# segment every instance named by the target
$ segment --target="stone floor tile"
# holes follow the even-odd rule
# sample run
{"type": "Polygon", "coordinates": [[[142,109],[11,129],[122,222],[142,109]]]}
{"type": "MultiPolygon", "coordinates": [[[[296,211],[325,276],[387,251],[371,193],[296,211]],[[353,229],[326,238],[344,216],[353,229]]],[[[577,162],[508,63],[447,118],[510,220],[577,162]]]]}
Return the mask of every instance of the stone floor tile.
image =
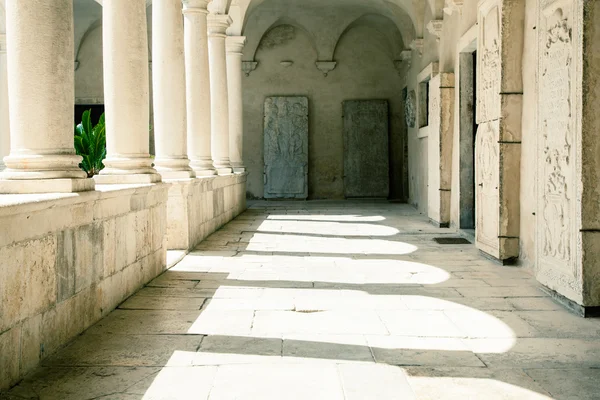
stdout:
{"type": "Polygon", "coordinates": [[[226,310],[285,310],[290,311],[295,309],[295,300],[291,298],[252,298],[246,299],[214,298],[207,300],[202,309],[207,311],[226,310]]]}
{"type": "Polygon", "coordinates": [[[119,306],[119,309],[142,310],[200,310],[206,299],[204,298],[168,297],[152,297],[135,295],[126,300],[124,303],[119,306]]]}
{"type": "Polygon", "coordinates": [[[460,339],[454,338],[434,338],[395,336],[367,336],[366,338],[369,345],[377,362],[394,365],[433,366],[454,366],[477,367],[485,367],[485,365],[460,339]]]}
{"type": "Polygon", "coordinates": [[[295,311],[302,311],[329,310],[344,310],[348,311],[359,310],[406,310],[407,307],[403,300],[402,296],[388,295],[378,295],[374,296],[303,296],[295,298],[295,311]]]}
{"type": "Polygon", "coordinates": [[[521,318],[517,313],[506,311],[485,311],[474,309],[468,310],[445,310],[444,312],[453,323],[465,334],[464,336],[470,338],[501,338],[532,337],[539,336],[540,332],[521,318]]]}
{"type": "Polygon", "coordinates": [[[9,399],[70,400],[77,400],[103,398],[126,390],[133,382],[137,382],[155,374],[161,368],[132,367],[44,367],[38,369],[33,373],[29,375],[17,386],[11,390],[9,399]]]}
{"type": "Polygon", "coordinates": [[[600,343],[597,339],[535,338],[522,338],[510,340],[499,338],[488,338],[486,339],[467,339],[463,340],[470,350],[477,354],[480,359],[490,368],[559,368],[568,366],[572,367],[585,368],[591,367],[600,368],[600,343]]]}
{"type": "Polygon", "coordinates": [[[408,400],[417,399],[407,379],[406,374],[403,369],[398,367],[379,364],[366,365],[348,364],[340,364],[338,367],[346,400],[363,400],[367,399],[388,400],[408,400]]]}
{"type": "Polygon", "coordinates": [[[513,305],[516,310],[535,311],[545,311],[560,310],[564,310],[563,306],[557,303],[548,297],[513,297],[506,299],[506,300],[513,305]]]}
{"type": "Polygon", "coordinates": [[[250,334],[253,322],[254,315],[254,311],[250,310],[209,310],[207,309],[200,314],[186,332],[190,334],[215,335],[246,335],[250,334]]]}
{"type": "Polygon", "coordinates": [[[563,310],[545,311],[521,311],[515,312],[520,318],[526,321],[540,331],[542,336],[548,337],[575,338],[596,338],[600,337],[600,319],[594,318],[587,319],[582,318],[562,309],[563,310]]]}
{"type": "Polygon", "coordinates": [[[423,310],[417,311],[413,310],[399,311],[378,311],[379,316],[391,334],[397,336],[428,337],[465,337],[465,334],[441,311],[427,311],[423,310]]]}
{"type": "Polygon", "coordinates": [[[198,351],[193,358],[193,365],[215,365],[264,363],[280,361],[282,353],[282,339],[278,338],[268,338],[236,336],[210,335],[206,337],[203,341],[198,351]]]}
{"type": "Polygon", "coordinates": [[[436,368],[406,367],[409,383],[419,400],[458,400],[471,399],[500,400],[554,400],[543,388],[521,370],[515,369],[491,370],[487,368],[436,368]]]}
{"type": "Polygon", "coordinates": [[[54,355],[43,361],[43,365],[55,367],[60,366],[163,366],[168,365],[173,366],[190,365],[193,356],[202,341],[202,336],[182,335],[105,335],[83,334],[72,343],[54,355]]]}
{"type": "Polygon", "coordinates": [[[209,397],[210,400],[266,399],[281,400],[304,400],[308,399],[337,400],[343,400],[344,396],[338,372],[335,364],[318,366],[301,364],[263,364],[253,365],[226,365],[218,368],[214,384],[209,397]]]}
{"type": "Polygon", "coordinates": [[[189,331],[201,315],[201,311],[151,310],[115,310],[111,314],[94,325],[87,332],[91,334],[137,334],[141,335],[146,334],[181,334],[192,333],[189,331]]]}
{"type": "Polygon", "coordinates": [[[163,287],[184,288],[193,288],[198,285],[198,281],[191,280],[173,279],[161,275],[153,280],[146,285],[149,287],[163,287]]]}
{"type": "Polygon", "coordinates": [[[463,297],[502,297],[506,298],[513,297],[546,297],[546,294],[536,287],[532,286],[523,286],[521,287],[485,287],[477,288],[473,287],[467,288],[458,288],[456,289],[463,297]]]}
{"type": "Polygon", "coordinates": [[[597,400],[600,396],[600,369],[593,369],[573,368],[571,369],[529,369],[525,371],[537,384],[550,393],[553,399],[558,400],[597,400]]]}
{"type": "Polygon", "coordinates": [[[387,334],[388,332],[376,313],[367,311],[356,311],[350,312],[336,311],[297,312],[289,311],[256,311],[252,330],[252,334],[297,333],[336,334],[387,334]]]}
{"type": "Polygon", "coordinates": [[[175,297],[198,298],[203,298],[212,297],[214,294],[214,290],[199,290],[184,288],[169,288],[149,287],[145,287],[138,292],[135,296],[154,297],[164,298],[167,297],[175,297]]]}
{"type": "Polygon", "coordinates": [[[425,296],[402,296],[402,300],[408,309],[415,310],[469,310],[473,309],[478,310],[514,310],[515,308],[507,299],[490,297],[491,298],[466,298],[462,297],[441,299],[441,298],[425,296]]]}
{"type": "Polygon", "coordinates": [[[212,387],[217,370],[217,366],[195,366],[193,367],[163,367],[160,371],[128,388],[125,392],[131,395],[137,395],[136,399],[159,400],[188,400],[192,399],[197,400],[207,400],[212,387]]]}
{"type": "Polygon", "coordinates": [[[373,363],[374,359],[370,349],[364,336],[360,335],[327,335],[305,334],[283,334],[283,355],[286,359],[293,358],[297,361],[299,359],[305,359],[311,362],[317,360],[329,360],[337,363],[356,362],[356,361],[373,363]]]}
{"type": "Polygon", "coordinates": [[[179,262],[58,353],[44,360],[35,391],[28,380],[13,392],[25,398],[71,398],[116,400],[184,398],[217,399],[397,399],[596,399],[600,355],[598,320],[584,320],[567,313],[541,290],[528,269],[500,266],[482,257],[473,245],[441,246],[432,237],[455,235],[451,230],[435,228],[410,206],[383,202],[313,201],[309,202],[258,202],[238,219],[220,229],[179,262]]]}

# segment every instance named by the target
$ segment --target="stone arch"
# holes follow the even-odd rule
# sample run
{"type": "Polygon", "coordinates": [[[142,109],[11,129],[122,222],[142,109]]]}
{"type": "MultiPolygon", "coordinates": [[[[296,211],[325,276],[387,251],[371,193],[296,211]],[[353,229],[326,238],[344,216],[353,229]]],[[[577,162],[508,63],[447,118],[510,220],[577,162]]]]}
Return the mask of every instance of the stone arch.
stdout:
{"type": "Polygon", "coordinates": [[[335,47],[332,56],[333,60],[340,42],[347,33],[354,28],[361,26],[366,26],[378,31],[389,40],[390,59],[391,61],[395,60],[404,49],[404,43],[402,35],[393,21],[389,18],[380,14],[366,14],[349,23],[337,39],[335,47]]]}
{"type": "Polygon", "coordinates": [[[244,53],[247,59],[254,60],[257,52],[265,36],[274,29],[284,25],[288,25],[300,30],[307,35],[316,54],[319,54],[316,41],[315,41],[314,37],[310,31],[296,20],[289,17],[277,17],[273,22],[267,21],[265,22],[272,22],[267,26],[262,24],[261,21],[257,21],[257,26],[259,34],[255,35],[248,39],[248,41],[244,49],[244,53]]]}
{"type": "MultiPolygon", "coordinates": [[[[315,24],[313,20],[296,18],[296,22],[301,24],[311,33],[316,43],[319,60],[332,60],[337,40],[343,35],[345,28],[365,14],[379,14],[388,18],[395,23],[397,29],[401,34],[404,43],[408,44],[422,32],[422,16],[425,5],[420,2],[414,3],[408,0],[370,0],[366,1],[348,0],[337,0],[326,4],[330,11],[338,6],[349,6],[344,16],[337,15],[337,19],[344,19],[337,31],[331,32],[334,27],[328,26],[323,20],[319,20],[320,24],[315,24]],[[324,37],[333,38],[332,40],[317,40],[324,37]]],[[[262,7],[276,7],[275,0],[240,0],[234,5],[238,8],[241,28],[236,28],[243,33],[258,30],[262,34],[277,20],[277,16],[262,12],[259,18],[257,11],[262,7]]],[[[245,48],[250,49],[246,54],[253,54],[257,45],[250,38],[245,48]]],[[[291,15],[295,12],[303,11],[291,6],[286,11],[286,15],[291,15]]]]}

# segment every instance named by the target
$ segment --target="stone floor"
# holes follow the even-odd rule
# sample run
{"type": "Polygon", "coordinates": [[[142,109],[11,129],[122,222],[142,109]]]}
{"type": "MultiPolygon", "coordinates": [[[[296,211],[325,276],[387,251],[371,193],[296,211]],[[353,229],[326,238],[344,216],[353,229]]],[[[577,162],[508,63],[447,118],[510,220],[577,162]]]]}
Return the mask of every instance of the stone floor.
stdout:
{"type": "Polygon", "coordinates": [[[169,271],[159,277],[50,359],[3,398],[48,399],[350,399],[600,399],[600,320],[585,320],[568,313],[541,292],[532,276],[519,268],[498,266],[480,256],[473,245],[438,245],[432,238],[451,235],[451,230],[434,228],[409,206],[384,202],[260,202],[212,236],[169,271]]]}

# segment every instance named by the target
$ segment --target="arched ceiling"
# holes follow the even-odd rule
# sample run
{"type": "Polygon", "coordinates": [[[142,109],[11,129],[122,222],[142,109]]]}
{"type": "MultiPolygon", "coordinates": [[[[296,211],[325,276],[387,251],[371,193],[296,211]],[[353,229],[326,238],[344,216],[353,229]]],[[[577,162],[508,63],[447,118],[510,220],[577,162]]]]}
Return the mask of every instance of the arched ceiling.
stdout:
{"type": "MultiPolygon", "coordinates": [[[[405,37],[408,31],[412,31],[413,37],[421,37],[423,32],[423,19],[425,7],[441,4],[440,11],[443,7],[444,0],[329,0],[318,2],[321,6],[329,8],[341,8],[363,6],[390,18],[398,25],[399,29],[405,37]]],[[[238,19],[234,18],[235,27],[232,27],[232,34],[239,35],[243,34],[247,27],[249,21],[253,14],[262,6],[273,0],[233,0],[232,5],[232,9],[237,9],[238,19]]],[[[305,8],[310,6],[310,0],[296,0],[292,2],[288,1],[285,4],[290,7],[301,8],[305,8]]]]}
{"type": "MultiPolygon", "coordinates": [[[[394,52],[398,54],[408,46],[412,40],[419,36],[417,27],[422,18],[418,18],[417,14],[422,15],[425,8],[424,0],[299,0],[292,2],[285,0],[234,0],[231,12],[238,24],[231,27],[228,33],[234,35],[245,35],[248,39],[244,52],[246,59],[253,59],[265,33],[277,26],[284,24],[294,25],[310,33],[317,51],[318,60],[322,61],[333,60],[337,43],[345,32],[360,20],[364,25],[377,16],[388,22],[384,24],[391,42],[395,43],[396,48],[394,52]]],[[[374,28],[379,24],[373,23],[374,28]]]]}

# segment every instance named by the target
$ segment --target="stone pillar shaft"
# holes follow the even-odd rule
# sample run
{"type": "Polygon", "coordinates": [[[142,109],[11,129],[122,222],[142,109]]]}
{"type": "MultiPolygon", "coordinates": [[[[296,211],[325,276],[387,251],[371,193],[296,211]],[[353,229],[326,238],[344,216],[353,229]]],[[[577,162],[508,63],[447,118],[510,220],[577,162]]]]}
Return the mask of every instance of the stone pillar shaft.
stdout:
{"type": "Polygon", "coordinates": [[[188,153],[191,162],[191,166],[195,172],[196,176],[210,176],[216,174],[213,164],[211,153],[211,116],[210,85],[208,53],[207,20],[207,8],[208,0],[183,0],[185,63],[186,85],[187,127],[188,153]]]}
{"type": "Polygon", "coordinates": [[[242,53],[243,47],[246,41],[246,37],[240,37],[228,36],[226,40],[227,56],[227,79],[229,103],[229,155],[231,164],[235,173],[245,172],[246,169],[243,163],[243,107],[242,74],[242,53]]]}
{"type": "Polygon", "coordinates": [[[7,68],[6,45],[6,38],[5,34],[1,34],[0,37],[0,172],[4,169],[5,165],[2,159],[10,153],[10,135],[9,118],[8,95],[8,81],[7,68]]]}
{"type": "Polygon", "coordinates": [[[74,105],[74,60],[73,4],[71,0],[42,0],[34,2],[25,2],[18,0],[6,0],[6,21],[8,91],[10,102],[10,155],[4,158],[6,166],[0,184],[0,193],[15,193],[67,192],[91,190],[95,185],[79,167],[82,158],[75,154],[73,113],[74,105]]]}
{"type": "Polygon", "coordinates": [[[187,154],[185,92],[184,36],[181,0],[153,0],[153,67],[153,87],[155,150],[156,156],[155,160],[156,168],[164,179],[182,179],[194,177],[187,154]]]}
{"type": "Polygon", "coordinates": [[[107,157],[104,162],[105,168],[96,179],[98,183],[148,183],[160,181],[160,177],[152,167],[152,160],[149,154],[149,89],[148,46],[146,12],[146,0],[103,0],[104,94],[105,100],[107,147],[107,157]]]}
{"type": "Polygon", "coordinates": [[[227,175],[233,172],[230,162],[229,155],[229,109],[227,79],[226,49],[225,44],[226,34],[226,30],[231,23],[231,18],[227,15],[220,15],[210,14],[208,18],[209,54],[210,76],[211,110],[212,153],[215,167],[220,175],[227,175]]]}

